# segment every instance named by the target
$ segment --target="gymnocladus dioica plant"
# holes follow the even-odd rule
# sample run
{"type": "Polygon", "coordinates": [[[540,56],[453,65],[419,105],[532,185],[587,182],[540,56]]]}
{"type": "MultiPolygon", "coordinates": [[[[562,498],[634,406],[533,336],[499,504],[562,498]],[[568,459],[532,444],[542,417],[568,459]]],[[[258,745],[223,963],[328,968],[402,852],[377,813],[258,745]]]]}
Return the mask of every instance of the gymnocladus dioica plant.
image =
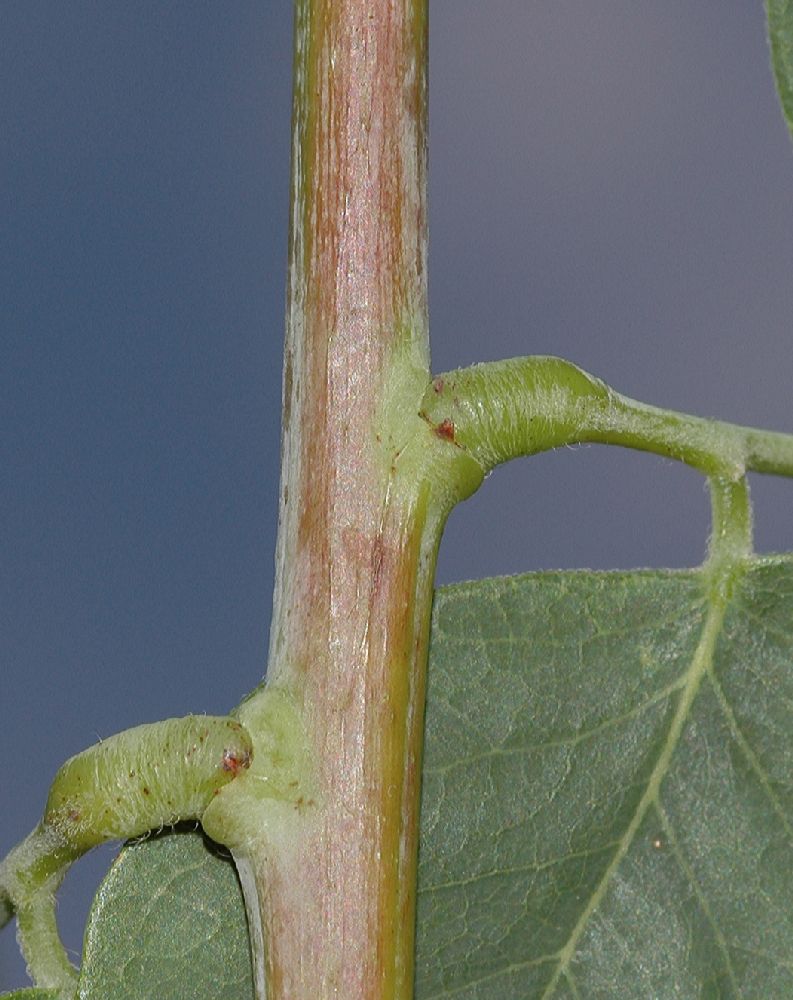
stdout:
{"type": "MultiPolygon", "coordinates": [[[[732,939],[757,919],[746,899],[724,916],[698,864],[675,825],[673,779],[704,702],[717,711],[743,761],[735,770],[754,782],[776,829],[764,829],[766,908],[777,906],[768,877],[785,897],[793,867],[793,831],[786,787],[766,755],[791,751],[784,717],[773,740],[762,743],[733,709],[731,658],[742,613],[773,586],[790,603],[793,569],[785,557],[764,560],[754,556],[747,472],[793,476],[793,437],[679,414],[628,399],[568,361],[540,355],[484,364],[431,376],[426,300],[426,0],[299,0],[296,6],[292,215],[284,385],[282,481],[273,623],[267,678],[229,717],[190,716],[127,730],[68,760],[55,777],[40,825],[0,864],[0,924],[16,916],[19,941],[40,996],[93,998],[121,993],[71,965],[56,934],[55,892],[70,864],[103,840],[136,838],[185,821],[199,821],[208,837],[231,851],[243,890],[252,955],[253,977],[234,997],[390,999],[413,997],[420,777],[435,557],[446,517],[501,462],[567,445],[596,442],[645,450],[684,462],[707,477],[713,526],[704,567],[671,583],[662,576],[629,584],[673,622],[677,587],[697,611],[650,669],[646,634],[637,638],[636,698],[613,715],[632,724],[657,709],[638,768],[608,815],[597,783],[578,798],[590,840],[576,849],[574,833],[552,865],[533,844],[532,878],[562,861],[574,863],[574,914],[540,920],[537,948],[522,965],[508,956],[472,980],[454,983],[451,968],[458,931],[436,946],[437,976],[423,974],[417,996],[576,997],[662,995],[628,970],[624,995],[597,967],[609,921],[597,924],[613,893],[620,875],[623,894],[636,890],[625,870],[668,861],[687,878],[692,907],[683,915],[656,910],[688,943],[679,981],[662,970],[673,996],[793,996],[793,958],[773,940],[745,945],[757,965],[736,961],[732,939]]],[[[767,0],[772,59],[785,117],[793,123],[793,7],[781,0],[767,0]]],[[[431,763],[430,831],[445,796],[442,773],[464,765],[474,785],[476,762],[458,747],[431,763]]],[[[572,583],[558,579],[526,604],[525,615],[566,602],[572,583]]],[[[576,767],[568,756],[541,806],[525,804],[526,814],[552,805],[576,767]]],[[[612,724],[586,718],[583,706],[569,749],[612,724]]],[[[625,580],[617,577],[599,614],[606,620],[625,601],[625,580]]],[[[587,621],[596,621],[603,580],[581,593],[587,621]]],[[[793,946],[790,917],[778,920],[780,940],[793,946]]],[[[517,727],[495,744],[506,758],[517,727]]],[[[443,649],[442,607],[436,610],[437,648],[443,649]]],[[[198,996],[232,996],[205,983],[198,996]]],[[[509,601],[495,589],[490,594],[503,612],[509,601]]],[[[449,923],[458,897],[436,919],[449,923]]],[[[623,736],[634,752],[640,739],[633,731],[623,736]]],[[[515,813],[499,833],[525,822],[515,813]]],[[[591,671],[600,684],[603,656],[591,671]]]]}

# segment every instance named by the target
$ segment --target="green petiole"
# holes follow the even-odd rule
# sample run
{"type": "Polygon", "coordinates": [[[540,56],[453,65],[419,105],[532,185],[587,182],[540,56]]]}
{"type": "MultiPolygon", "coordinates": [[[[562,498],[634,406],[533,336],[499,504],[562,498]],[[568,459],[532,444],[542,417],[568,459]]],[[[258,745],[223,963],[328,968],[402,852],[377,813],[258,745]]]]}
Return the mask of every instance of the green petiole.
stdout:
{"type": "Polygon", "coordinates": [[[655,453],[684,462],[709,476],[737,480],[748,471],[793,476],[793,435],[746,428],[654,407],[625,397],[571,363],[555,357],[533,356],[480,364],[434,377],[422,400],[420,412],[437,434],[464,449],[487,472],[504,461],[565,445],[588,443],[613,444],[655,453]]]}
{"type": "Polygon", "coordinates": [[[0,865],[0,927],[16,912],[20,945],[27,962],[29,972],[37,986],[59,988],[68,996],[76,991],[77,975],[59,939],[55,914],[55,893],[71,864],[93,847],[107,840],[132,838],[186,819],[198,819],[220,790],[251,764],[252,741],[241,723],[229,717],[188,716],[126,730],[69,759],[58,772],[51,787],[43,819],[31,834],[11,851],[0,865]]]}

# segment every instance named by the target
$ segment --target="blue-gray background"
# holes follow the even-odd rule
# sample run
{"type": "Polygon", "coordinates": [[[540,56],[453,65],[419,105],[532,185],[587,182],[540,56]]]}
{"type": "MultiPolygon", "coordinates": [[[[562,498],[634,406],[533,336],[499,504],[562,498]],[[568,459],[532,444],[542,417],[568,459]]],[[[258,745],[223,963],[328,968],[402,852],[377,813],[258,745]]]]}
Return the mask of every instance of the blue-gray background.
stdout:
{"type": "MultiPolygon", "coordinates": [[[[290,116],[291,6],[286,0],[163,2],[5,0],[0,11],[0,343],[0,665],[2,684],[0,855],[34,826],[58,763],[97,738],[146,720],[192,712],[223,712],[260,679],[265,663],[275,535],[290,116]]],[[[772,92],[761,5],[743,0],[568,0],[433,0],[431,7],[431,315],[434,368],[532,352],[566,355],[634,397],[736,421],[793,430],[793,152],[772,92]]],[[[500,470],[450,521],[440,560],[440,581],[550,567],[686,566],[700,561],[707,533],[707,498],[697,474],[648,456],[592,448],[547,455],[500,470]]],[[[754,480],[760,549],[793,548],[793,483],[754,480]]],[[[60,911],[68,947],[79,950],[81,919],[108,853],[70,875],[60,911]]],[[[10,927],[0,938],[0,987],[24,982],[10,927]]]]}

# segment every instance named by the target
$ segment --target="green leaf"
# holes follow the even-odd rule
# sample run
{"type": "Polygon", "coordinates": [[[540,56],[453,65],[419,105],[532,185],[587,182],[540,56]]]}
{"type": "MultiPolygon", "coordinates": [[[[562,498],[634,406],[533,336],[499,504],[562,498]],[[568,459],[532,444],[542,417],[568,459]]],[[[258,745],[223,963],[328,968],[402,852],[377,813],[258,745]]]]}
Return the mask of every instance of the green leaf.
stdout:
{"type": "Polygon", "coordinates": [[[100,886],[89,917],[79,991],[80,1000],[249,1000],[254,996],[244,904],[232,861],[197,832],[180,830],[126,846],[100,886]]]}
{"type": "Polygon", "coordinates": [[[742,578],[724,612],[709,604],[704,577],[699,572],[602,574],[563,573],[484,581],[445,589],[437,595],[432,636],[420,867],[416,1000],[451,997],[457,1000],[612,1000],[646,998],[793,998],[793,627],[793,561],[778,559],[759,562],[742,578]]]}
{"type": "Polygon", "coordinates": [[[766,0],[766,8],[772,64],[777,88],[784,115],[790,129],[793,133],[793,0],[766,0]]]}

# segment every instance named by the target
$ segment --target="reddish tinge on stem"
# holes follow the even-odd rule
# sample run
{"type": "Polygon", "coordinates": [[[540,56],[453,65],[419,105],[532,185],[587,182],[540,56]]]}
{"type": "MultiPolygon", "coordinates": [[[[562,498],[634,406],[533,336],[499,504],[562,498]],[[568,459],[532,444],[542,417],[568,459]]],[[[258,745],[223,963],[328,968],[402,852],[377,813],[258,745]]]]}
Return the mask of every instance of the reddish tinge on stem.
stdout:
{"type": "Polygon", "coordinates": [[[419,393],[428,380],[426,285],[426,0],[298,0],[296,20],[292,205],[284,391],[283,465],[275,601],[268,682],[289,687],[301,704],[317,769],[317,798],[291,835],[273,842],[255,865],[266,941],[268,1000],[375,1000],[411,997],[420,749],[433,554],[439,530],[419,489],[401,489],[396,469],[399,448],[388,412],[388,387],[414,379],[419,393]]]}

